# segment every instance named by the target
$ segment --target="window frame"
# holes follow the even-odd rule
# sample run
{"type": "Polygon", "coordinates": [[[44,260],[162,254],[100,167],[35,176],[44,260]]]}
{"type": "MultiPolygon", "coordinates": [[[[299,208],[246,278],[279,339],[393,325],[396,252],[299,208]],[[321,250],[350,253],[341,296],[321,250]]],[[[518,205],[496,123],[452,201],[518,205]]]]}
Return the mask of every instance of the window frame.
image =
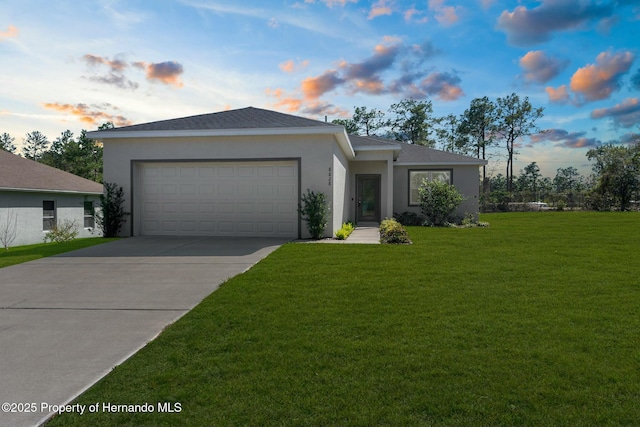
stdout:
{"type": "Polygon", "coordinates": [[[433,173],[441,173],[445,172],[449,174],[448,184],[452,186],[453,180],[453,168],[443,168],[437,169],[432,168],[428,169],[408,169],[408,206],[419,206],[419,200],[413,200],[412,195],[415,191],[417,195],[418,188],[413,188],[413,182],[412,175],[415,173],[425,173],[429,176],[426,178],[430,181],[434,180],[433,179],[433,173]]]}
{"type": "Polygon", "coordinates": [[[83,203],[83,224],[85,229],[91,229],[95,228],[95,208],[94,201],[89,201],[85,200],[83,203]],[[90,225],[87,225],[87,220],[90,220],[90,225]],[[89,209],[86,208],[89,206],[89,209]]]}
{"type": "Polygon", "coordinates": [[[53,229],[57,224],[57,217],[56,200],[42,200],[42,228],[45,233],[53,229]],[[50,207],[45,204],[49,204],[49,202],[54,209],[47,209],[45,208],[50,207]]]}

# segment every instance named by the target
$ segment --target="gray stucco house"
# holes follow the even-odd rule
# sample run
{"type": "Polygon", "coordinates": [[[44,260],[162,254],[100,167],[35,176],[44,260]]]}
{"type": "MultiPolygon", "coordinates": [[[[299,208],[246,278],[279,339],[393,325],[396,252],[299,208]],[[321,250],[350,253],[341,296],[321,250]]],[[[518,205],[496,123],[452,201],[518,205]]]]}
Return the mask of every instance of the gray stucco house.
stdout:
{"type": "Polygon", "coordinates": [[[93,237],[103,235],[95,226],[95,213],[99,203],[99,197],[103,190],[103,185],[40,163],[0,150],[0,229],[6,224],[8,219],[17,219],[17,235],[11,246],[42,243],[47,232],[62,220],[74,221],[77,225],[78,237],[93,237]]]}
{"type": "Polygon", "coordinates": [[[124,235],[274,236],[295,239],[309,237],[297,211],[301,196],[308,189],[326,194],[330,203],[330,220],[324,235],[331,236],[347,219],[359,223],[374,222],[404,211],[421,211],[417,205],[417,187],[423,178],[444,180],[456,186],[467,199],[460,208],[460,214],[478,212],[479,169],[486,161],[424,147],[405,144],[380,138],[348,135],[342,126],[267,110],[251,107],[247,108],[91,132],[87,135],[104,143],[104,180],[123,186],[126,198],[125,210],[132,213],[123,229],[124,235]]]}

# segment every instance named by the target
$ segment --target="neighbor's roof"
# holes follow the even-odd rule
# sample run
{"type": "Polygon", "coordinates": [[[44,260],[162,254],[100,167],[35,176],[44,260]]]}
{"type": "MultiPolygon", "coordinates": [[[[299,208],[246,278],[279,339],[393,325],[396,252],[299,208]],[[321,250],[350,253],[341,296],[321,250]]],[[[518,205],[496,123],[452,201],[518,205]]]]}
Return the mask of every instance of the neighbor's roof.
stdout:
{"type": "Polygon", "coordinates": [[[0,150],[0,190],[19,191],[31,191],[54,192],[89,194],[103,194],[103,185],[61,170],[18,156],[4,150],[0,150]]]}
{"type": "Polygon", "coordinates": [[[269,110],[252,107],[239,109],[154,122],[122,127],[95,132],[106,138],[108,134],[115,134],[123,132],[152,132],[221,130],[242,129],[302,128],[307,127],[340,127],[333,124],[269,110]]]}

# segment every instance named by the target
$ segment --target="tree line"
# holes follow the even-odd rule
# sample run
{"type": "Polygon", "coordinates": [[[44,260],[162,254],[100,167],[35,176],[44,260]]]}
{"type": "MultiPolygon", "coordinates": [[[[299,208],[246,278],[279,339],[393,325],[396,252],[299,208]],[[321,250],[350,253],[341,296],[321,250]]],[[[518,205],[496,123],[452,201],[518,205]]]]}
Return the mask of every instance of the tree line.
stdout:
{"type": "Polygon", "coordinates": [[[509,210],[514,203],[547,200],[559,207],[580,207],[599,210],[628,210],[640,199],[640,136],[636,135],[635,141],[627,146],[606,144],[588,151],[587,158],[593,162],[593,174],[587,177],[581,176],[575,167],[558,168],[555,178],[542,177],[537,162],[533,162],[518,172],[514,170],[514,162],[518,153],[516,143],[520,138],[545,131],[538,128],[537,121],[543,117],[544,108],[533,106],[528,98],[513,94],[493,100],[484,97],[473,99],[468,109],[458,116],[452,114],[442,117],[434,117],[432,101],[407,99],[391,105],[387,113],[375,108],[355,107],[352,118],[335,120],[331,123],[343,125],[348,133],[366,136],[379,136],[411,144],[417,144],[487,160],[487,150],[492,147],[503,147],[506,160],[505,172],[488,178],[485,165],[481,177],[481,207],[485,210],[509,210]]]}
{"type": "MultiPolygon", "coordinates": [[[[102,183],[103,165],[103,148],[101,143],[87,137],[87,131],[83,129],[77,137],[69,130],[65,130],[51,143],[44,134],[38,131],[27,133],[23,140],[23,146],[20,154],[26,158],[54,167],[96,182],[102,183]]],[[[5,132],[0,135],[0,148],[18,155],[15,143],[15,138],[5,132]]],[[[113,124],[109,122],[100,126],[99,130],[114,128],[113,124]]]]}

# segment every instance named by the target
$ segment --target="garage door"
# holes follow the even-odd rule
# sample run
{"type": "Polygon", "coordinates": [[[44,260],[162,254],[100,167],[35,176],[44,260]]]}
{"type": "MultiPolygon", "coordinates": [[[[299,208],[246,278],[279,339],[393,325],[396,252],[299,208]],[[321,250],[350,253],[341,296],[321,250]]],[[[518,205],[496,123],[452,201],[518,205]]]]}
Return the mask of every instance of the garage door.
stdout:
{"type": "Polygon", "coordinates": [[[297,238],[298,216],[297,212],[298,194],[298,164],[294,161],[251,162],[191,162],[143,163],[138,170],[140,175],[138,194],[139,194],[140,235],[188,235],[223,236],[280,237],[297,238]]]}

